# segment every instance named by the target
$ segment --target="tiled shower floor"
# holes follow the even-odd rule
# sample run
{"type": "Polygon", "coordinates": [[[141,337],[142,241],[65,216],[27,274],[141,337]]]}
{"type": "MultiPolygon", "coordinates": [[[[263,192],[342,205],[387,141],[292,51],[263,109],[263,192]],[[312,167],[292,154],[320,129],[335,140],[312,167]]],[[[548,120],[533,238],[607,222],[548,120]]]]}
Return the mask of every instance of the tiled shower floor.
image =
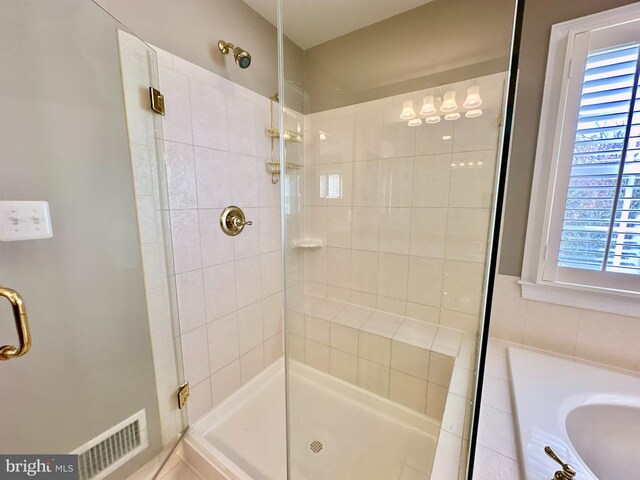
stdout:
{"type": "MultiPolygon", "coordinates": [[[[334,378],[293,362],[289,379],[291,387],[291,417],[292,479],[297,480],[399,480],[428,479],[431,470],[439,425],[427,418],[334,378]]],[[[223,463],[227,466],[233,464],[241,470],[239,477],[257,480],[286,480],[285,429],[284,365],[281,360],[269,368],[194,425],[191,430],[193,438],[211,451],[216,458],[226,457],[223,463]]]]}

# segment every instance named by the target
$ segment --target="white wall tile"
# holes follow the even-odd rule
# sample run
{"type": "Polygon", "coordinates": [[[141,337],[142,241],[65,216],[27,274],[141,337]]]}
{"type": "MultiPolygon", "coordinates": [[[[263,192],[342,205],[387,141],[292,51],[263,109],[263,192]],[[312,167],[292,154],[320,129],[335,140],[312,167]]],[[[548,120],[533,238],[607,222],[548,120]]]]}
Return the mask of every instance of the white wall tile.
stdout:
{"type": "MultiPolygon", "coordinates": [[[[429,350],[408,344],[402,341],[393,340],[392,344],[391,361],[391,368],[405,373],[420,379],[427,380],[429,376],[429,350]]],[[[426,383],[425,385],[425,394],[426,392],[426,383]]]]}
{"type": "Polygon", "coordinates": [[[358,350],[358,329],[342,325],[332,322],[330,325],[330,345],[333,349],[337,349],[357,356],[358,350]]]}
{"type": "Polygon", "coordinates": [[[233,238],[225,234],[220,226],[220,215],[221,211],[217,209],[199,209],[200,243],[202,255],[202,263],[203,267],[213,266],[232,261],[234,258],[234,249],[233,238]]]}
{"type": "Polygon", "coordinates": [[[225,367],[214,373],[211,377],[212,401],[213,406],[217,405],[235,391],[241,386],[240,365],[240,361],[236,360],[225,367]]]}
{"type": "Polygon", "coordinates": [[[399,403],[419,412],[424,412],[426,405],[427,382],[402,372],[391,369],[390,376],[389,399],[399,403]]]}
{"type": "Polygon", "coordinates": [[[638,370],[640,366],[640,349],[637,342],[640,337],[640,322],[638,318],[586,310],[582,310],[579,327],[575,354],[579,357],[632,370],[638,370]]]}
{"type": "Polygon", "coordinates": [[[390,369],[388,368],[360,357],[358,359],[358,386],[384,397],[388,397],[389,385],[390,369]]]}
{"type": "Polygon", "coordinates": [[[235,262],[235,283],[237,303],[238,309],[258,301],[262,298],[261,256],[256,256],[240,260],[235,262]]]}
{"type": "Polygon", "coordinates": [[[371,161],[355,162],[353,165],[353,206],[376,206],[380,205],[380,194],[381,196],[380,186],[381,160],[369,160],[371,161]]]}
{"type": "Polygon", "coordinates": [[[266,338],[263,344],[264,352],[264,364],[265,368],[282,357],[283,353],[283,342],[282,331],[269,338],[266,338]]]}
{"type": "Polygon", "coordinates": [[[207,338],[207,330],[204,325],[182,335],[181,339],[185,378],[194,385],[199,383],[206,379],[210,374],[209,365],[207,338]]]}
{"type": "Polygon", "coordinates": [[[282,263],[281,251],[275,251],[260,255],[261,271],[261,294],[263,298],[268,297],[283,290],[282,263]]]}
{"type": "Polygon", "coordinates": [[[240,365],[241,381],[244,385],[262,371],[264,367],[264,355],[263,344],[260,344],[249,352],[240,357],[240,365]]]}
{"type": "Polygon", "coordinates": [[[411,224],[411,215],[412,213],[410,208],[384,208],[380,214],[379,250],[382,252],[408,255],[409,251],[411,224]]]}
{"type": "Polygon", "coordinates": [[[194,152],[192,145],[164,141],[164,151],[166,167],[169,204],[171,209],[183,209],[196,208],[197,204],[195,180],[194,152]]]}
{"type": "Polygon", "coordinates": [[[209,356],[210,369],[212,373],[216,372],[239,358],[239,341],[238,314],[234,312],[211,322],[207,325],[209,356]]]}
{"type": "Polygon", "coordinates": [[[381,168],[381,196],[382,206],[389,207],[411,207],[412,201],[414,166],[414,159],[412,156],[401,158],[387,158],[382,161],[381,168]]]}
{"type": "Polygon", "coordinates": [[[282,313],[282,293],[278,293],[262,299],[262,310],[263,326],[262,324],[264,338],[267,339],[282,331],[283,322],[282,313]]]}
{"type": "Polygon", "coordinates": [[[457,122],[450,122],[455,124],[455,130],[453,140],[453,151],[456,152],[486,150],[495,150],[498,146],[498,138],[500,130],[499,125],[499,117],[501,113],[499,108],[483,108],[483,115],[475,118],[469,118],[461,117],[457,122]]]}
{"type": "Polygon", "coordinates": [[[252,222],[252,225],[246,226],[242,232],[233,238],[234,250],[234,256],[235,260],[240,260],[249,257],[259,255],[261,250],[260,246],[261,228],[260,216],[258,208],[245,208],[244,211],[246,220],[252,222]]]}
{"type": "Polygon", "coordinates": [[[194,146],[196,172],[198,208],[213,208],[221,210],[225,207],[231,204],[229,162],[229,155],[227,152],[194,146]]]}
{"type": "Polygon", "coordinates": [[[188,414],[189,422],[191,423],[195,422],[205,414],[212,408],[211,389],[210,379],[208,376],[205,380],[195,385],[190,387],[190,392],[188,406],[188,414]]]}
{"type": "Polygon", "coordinates": [[[233,312],[237,309],[236,294],[236,276],[235,267],[233,262],[203,269],[204,288],[205,294],[205,309],[207,316],[207,320],[211,321],[233,312]]]}
{"type": "Polygon", "coordinates": [[[402,108],[401,106],[385,110],[385,121],[383,129],[383,157],[389,158],[413,156],[415,151],[415,144],[416,128],[408,126],[406,121],[399,119],[402,108]]]}
{"type": "Polygon", "coordinates": [[[367,160],[378,159],[382,157],[382,144],[383,134],[384,112],[381,110],[354,115],[354,157],[356,161],[363,161],[367,160]]]}
{"type": "Polygon", "coordinates": [[[185,333],[203,325],[206,323],[204,297],[203,279],[201,270],[194,271],[176,275],[176,287],[179,313],[180,329],[181,333],[185,333]]]}
{"type": "Polygon", "coordinates": [[[429,124],[417,129],[416,136],[416,140],[415,155],[427,155],[451,153],[453,146],[453,140],[454,126],[457,122],[446,121],[442,121],[436,124],[429,124]],[[447,136],[452,136],[447,140],[442,138],[447,136]]]}
{"type": "Polygon", "coordinates": [[[450,208],[448,212],[446,232],[446,247],[445,258],[450,259],[484,264],[487,257],[490,213],[490,209],[450,208]]]}
{"type": "Polygon", "coordinates": [[[260,251],[263,253],[271,252],[281,250],[282,246],[281,237],[281,220],[280,209],[277,207],[264,207],[259,209],[260,229],[260,251]]]}
{"type": "Polygon", "coordinates": [[[323,344],[310,340],[305,340],[304,344],[305,352],[305,363],[310,366],[324,372],[328,373],[330,370],[330,349],[328,345],[323,344]]]}
{"type": "Polygon", "coordinates": [[[326,169],[327,179],[327,206],[348,206],[352,205],[353,187],[353,163],[339,163],[337,164],[329,164],[326,169]],[[338,192],[329,191],[329,185],[335,181],[340,185],[338,192]]]}
{"type": "Polygon", "coordinates": [[[444,272],[442,306],[446,309],[453,310],[471,314],[479,314],[480,310],[483,290],[484,266],[479,264],[446,260],[444,264],[444,272]]]}
{"type": "Polygon", "coordinates": [[[171,100],[170,108],[167,106],[166,114],[163,118],[163,132],[165,140],[182,143],[192,144],[192,130],[188,78],[182,74],[161,66],[159,70],[160,87],[165,97],[171,100]]]}
{"type": "Polygon", "coordinates": [[[527,318],[523,338],[523,343],[536,347],[570,355],[574,355],[580,320],[580,310],[565,306],[533,301],[529,301],[527,307],[527,318]]]}
{"type": "Polygon", "coordinates": [[[330,348],[330,374],[350,383],[355,384],[357,383],[358,363],[358,356],[333,348],[330,348]]]}
{"type": "Polygon", "coordinates": [[[327,245],[331,247],[346,248],[351,248],[352,209],[349,207],[330,207],[327,208],[327,245]]]}
{"type": "Polygon", "coordinates": [[[414,174],[413,207],[447,207],[449,203],[449,184],[451,165],[451,155],[428,155],[426,156],[416,156],[415,161],[414,174]]]}
{"type": "Polygon", "coordinates": [[[261,163],[253,157],[234,153],[229,153],[230,191],[230,198],[231,204],[236,205],[243,209],[250,207],[257,207],[261,206],[258,200],[259,184],[259,177],[262,173],[261,163]]]}
{"type": "Polygon", "coordinates": [[[397,299],[406,300],[407,296],[407,284],[409,264],[409,259],[408,255],[399,255],[388,253],[380,253],[378,257],[378,287],[377,291],[378,295],[397,299]]]}
{"type": "Polygon", "coordinates": [[[389,368],[391,360],[391,340],[382,336],[360,330],[358,338],[358,356],[389,368]]]}
{"type": "Polygon", "coordinates": [[[354,207],[352,221],[352,249],[363,250],[377,251],[379,247],[380,210],[376,207],[354,207]]]}
{"type": "Polygon", "coordinates": [[[240,355],[243,355],[260,344],[264,341],[262,325],[262,305],[260,301],[238,310],[237,314],[238,318],[239,343],[240,355]]]}
{"type": "Polygon", "coordinates": [[[181,273],[202,268],[200,245],[200,237],[198,215],[197,210],[172,210],[170,213],[174,263],[176,273],[181,273]]]}
{"type": "Polygon", "coordinates": [[[189,79],[190,99],[190,104],[193,127],[193,144],[197,146],[226,150],[229,148],[229,142],[227,134],[227,120],[228,114],[225,99],[225,94],[212,85],[208,85],[192,78],[189,79]]]}
{"type": "Polygon", "coordinates": [[[441,303],[442,281],[444,264],[442,260],[438,259],[410,256],[409,260],[407,300],[414,303],[439,307],[441,303]]]}
{"type": "Polygon", "coordinates": [[[327,281],[328,285],[344,288],[350,288],[351,258],[351,250],[349,249],[327,247],[327,281]]]}
{"type": "Polygon", "coordinates": [[[377,289],[378,273],[378,253],[355,250],[353,250],[351,257],[351,289],[367,293],[376,293],[377,289]]]}
{"type": "Polygon", "coordinates": [[[447,229],[447,215],[448,213],[446,208],[413,208],[411,212],[410,237],[410,255],[440,258],[444,258],[445,248],[445,241],[447,229]]]}
{"type": "Polygon", "coordinates": [[[489,208],[492,206],[496,156],[495,150],[459,153],[452,154],[452,163],[457,166],[451,168],[451,183],[449,201],[449,206],[454,207],[489,208]]]}

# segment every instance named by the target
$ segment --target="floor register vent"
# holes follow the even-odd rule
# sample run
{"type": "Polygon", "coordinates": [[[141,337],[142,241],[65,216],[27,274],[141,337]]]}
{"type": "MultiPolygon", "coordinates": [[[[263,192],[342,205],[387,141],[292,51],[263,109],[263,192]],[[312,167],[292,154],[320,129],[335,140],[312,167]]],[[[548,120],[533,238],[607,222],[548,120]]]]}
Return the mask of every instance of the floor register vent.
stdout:
{"type": "Polygon", "coordinates": [[[145,410],[142,410],[70,453],[79,455],[79,480],[99,480],[104,478],[149,446],[148,441],[145,410]]]}

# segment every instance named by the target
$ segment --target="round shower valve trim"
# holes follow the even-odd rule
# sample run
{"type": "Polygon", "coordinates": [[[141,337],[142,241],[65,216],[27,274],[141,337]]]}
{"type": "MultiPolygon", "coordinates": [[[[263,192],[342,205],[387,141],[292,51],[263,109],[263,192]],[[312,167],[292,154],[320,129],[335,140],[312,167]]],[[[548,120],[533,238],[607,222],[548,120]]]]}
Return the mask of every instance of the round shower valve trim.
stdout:
{"type": "Polygon", "coordinates": [[[244,212],[238,206],[227,206],[222,212],[220,216],[220,225],[224,233],[230,236],[236,236],[242,232],[245,226],[251,226],[252,222],[246,220],[244,212]]]}

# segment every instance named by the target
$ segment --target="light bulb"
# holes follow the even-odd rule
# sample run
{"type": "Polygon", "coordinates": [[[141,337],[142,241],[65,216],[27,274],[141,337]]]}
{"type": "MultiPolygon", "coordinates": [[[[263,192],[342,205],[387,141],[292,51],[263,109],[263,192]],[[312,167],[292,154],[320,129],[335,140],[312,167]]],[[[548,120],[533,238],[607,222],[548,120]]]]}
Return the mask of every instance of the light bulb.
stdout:
{"type": "Polygon", "coordinates": [[[439,110],[446,113],[455,111],[458,107],[455,98],[457,93],[453,90],[449,90],[444,95],[444,100],[439,110]]]}
{"type": "Polygon", "coordinates": [[[413,119],[408,121],[408,126],[415,127],[413,126],[418,126],[422,124],[422,120],[418,118],[419,119],[413,119]]]}
{"type": "Polygon", "coordinates": [[[468,88],[467,92],[467,96],[463,104],[463,108],[476,108],[480,106],[483,102],[480,96],[480,88],[477,84],[468,88]]]}
{"type": "Polygon", "coordinates": [[[437,111],[434,104],[434,96],[425,96],[423,99],[423,103],[422,107],[420,111],[420,115],[425,116],[431,115],[437,112],[437,111]]]}
{"type": "Polygon", "coordinates": [[[403,103],[403,108],[400,117],[403,120],[409,120],[415,117],[416,114],[413,108],[413,101],[411,100],[405,100],[403,103]]]}
{"type": "Polygon", "coordinates": [[[425,121],[426,124],[436,124],[440,122],[441,121],[441,117],[439,116],[432,116],[425,119],[425,121]]]}
{"type": "Polygon", "coordinates": [[[480,116],[483,114],[483,110],[479,109],[473,109],[475,110],[471,110],[465,113],[465,117],[470,118],[475,118],[480,116]]]}
{"type": "Polygon", "coordinates": [[[445,115],[444,119],[449,121],[456,120],[460,118],[460,114],[456,112],[457,113],[450,113],[446,115],[445,115]]]}

